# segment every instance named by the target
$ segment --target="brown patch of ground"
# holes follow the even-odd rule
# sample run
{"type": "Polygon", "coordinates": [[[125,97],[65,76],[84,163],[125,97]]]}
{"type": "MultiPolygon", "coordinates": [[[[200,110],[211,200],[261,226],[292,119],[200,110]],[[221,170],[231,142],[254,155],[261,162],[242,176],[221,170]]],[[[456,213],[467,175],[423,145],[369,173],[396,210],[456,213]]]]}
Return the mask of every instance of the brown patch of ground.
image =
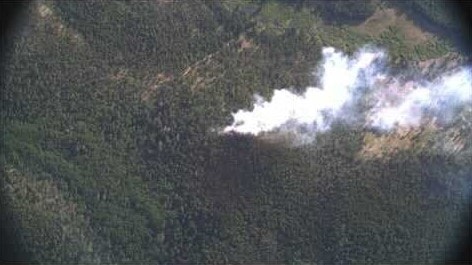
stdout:
{"type": "Polygon", "coordinates": [[[394,132],[383,135],[376,135],[372,133],[366,133],[363,140],[364,144],[362,150],[358,153],[359,157],[366,159],[371,159],[380,158],[394,154],[403,150],[407,150],[413,148],[420,150],[428,147],[424,135],[433,132],[437,130],[434,120],[428,124],[418,128],[399,127],[394,132]]]}
{"type": "MultiPolygon", "coordinates": [[[[182,72],[178,78],[184,78],[190,86],[192,92],[198,91],[205,88],[209,84],[218,78],[221,78],[223,74],[221,71],[222,66],[220,61],[217,59],[221,52],[228,47],[235,47],[240,53],[244,50],[258,48],[252,41],[243,35],[242,35],[237,39],[231,40],[224,44],[220,50],[210,54],[188,66],[182,72]]],[[[161,84],[174,80],[175,77],[160,73],[152,80],[142,94],[142,100],[147,101],[154,93],[161,84]]]]}
{"type": "Polygon", "coordinates": [[[247,39],[245,36],[241,36],[238,41],[237,43],[239,47],[239,49],[238,51],[240,52],[245,49],[253,48],[254,45],[251,40],[247,39]]]}
{"type": "Polygon", "coordinates": [[[141,99],[144,101],[150,100],[149,99],[156,91],[159,86],[165,83],[172,82],[170,81],[174,80],[174,76],[171,74],[161,73],[157,73],[148,83],[145,90],[141,93],[141,99]]]}
{"type": "Polygon", "coordinates": [[[423,43],[429,40],[433,37],[431,34],[424,31],[414,24],[414,22],[408,18],[407,18],[406,14],[400,12],[393,8],[378,8],[372,16],[358,26],[353,27],[353,29],[361,33],[376,37],[386,30],[393,27],[399,29],[401,33],[405,36],[406,41],[413,45],[423,43]]]}

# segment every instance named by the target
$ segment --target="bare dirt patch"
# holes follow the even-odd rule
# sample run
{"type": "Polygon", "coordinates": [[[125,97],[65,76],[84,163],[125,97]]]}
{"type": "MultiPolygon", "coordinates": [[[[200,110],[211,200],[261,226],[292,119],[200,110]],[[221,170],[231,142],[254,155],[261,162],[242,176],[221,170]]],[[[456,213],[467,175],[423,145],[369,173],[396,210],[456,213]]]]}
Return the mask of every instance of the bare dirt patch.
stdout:
{"type": "Polygon", "coordinates": [[[146,88],[142,93],[140,98],[144,101],[148,101],[155,93],[159,87],[165,83],[168,83],[174,80],[174,76],[172,74],[164,73],[157,73],[155,76],[151,77],[150,81],[147,82],[147,84],[146,88]]]}
{"type": "Polygon", "coordinates": [[[375,37],[379,35],[386,30],[392,27],[399,29],[401,33],[405,36],[406,41],[412,44],[420,44],[425,42],[429,40],[433,37],[430,33],[424,31],[420,28],[411,20],[404,14],[393,8],[378,8],[373,15],[357,26],[353,27],[353,29],[361,33],[369,35],[375,37]]]}
{"type": "Polygon", "coordinates": [[[376,135],[372,133],[366,133],[363,142],[364,142],[362,150],[358,154],[361,158],[368,159],[388,157],[400,151],[414,148],[415,149],[420,150],[427,147],[427,141],[424,141],[424,135],[435,131],[437,130],[434,120],[423,127],[414,129],[414,128],[405,127],[397,128],[395,132],[383,135],[376,135]]]}

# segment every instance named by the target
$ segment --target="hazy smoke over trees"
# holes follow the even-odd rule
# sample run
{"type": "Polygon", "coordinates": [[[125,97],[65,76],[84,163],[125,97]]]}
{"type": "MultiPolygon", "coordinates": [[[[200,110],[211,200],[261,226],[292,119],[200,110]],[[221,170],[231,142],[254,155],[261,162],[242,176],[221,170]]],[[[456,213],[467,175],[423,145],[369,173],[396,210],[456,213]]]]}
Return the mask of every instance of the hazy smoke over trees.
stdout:
{"type": "Polygon", "coordinates": [[[339,120],[349,121],[350,123],[362,121],[364,127],[387,131],[399,126],[415,127],[430,119],[438,119],[445,123],[449,122],[458,108],[472,101],[472,76],[470,67],[461,67],[450,72],[444,73],[433,80],[428,80],[424,78],[405,80],[399,76],[391,76],[386,65],[387,54],[382,49],[374,48],[363,48],[351,57],[331,47],[327,47],[322,50],[323,59],[317,72],[319,79],[319,87],[307,87],[302,94],[293,92],[289,89],[275,90],[271,99],[265,99],[258,95],[254,96],[254,107],[250,110],[240,110],[233,114],[234,120],[233,124],[224,128],[223,132],[233,132],[257,135],[268,132],[294,132],[300,135],[312,137],[317,133],[329,130],[333,122],[339,120]]]}

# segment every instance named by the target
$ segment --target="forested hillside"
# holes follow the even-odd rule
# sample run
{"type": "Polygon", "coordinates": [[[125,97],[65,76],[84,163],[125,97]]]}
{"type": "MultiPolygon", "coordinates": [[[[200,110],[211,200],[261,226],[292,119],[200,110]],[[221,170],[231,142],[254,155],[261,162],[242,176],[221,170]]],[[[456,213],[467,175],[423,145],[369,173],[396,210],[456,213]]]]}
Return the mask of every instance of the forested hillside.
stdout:
{"type": "MultiPolygon", "coordinates": [[[[30,5],[8,58],[2,95],[2,162],[6,171],[0,183],[9,223],[26,260],[42,263],[135,264],[153,263],[162,264],[228,263],[347,264],[440,263],[454,247],[468,209],[472,171],[472,109],[464,108],[453,124],[440,128],[424,128],[401,135],[394,132],[384,135],[338,124],[330,131],[319,135],[315,144],[296,147],[248,135],[216,133],[232,122],[231,112],[252,106],[254,94],[270,97],[275,89],[288,88],[299,91],[319,81],[312,77],[324,46],[332,46],[351,54],[367,43],[387,48],[391,68],[406,75],[429,71],[440,71],[467,58],[446,39],[417,26],[402,8],[385,1],[281,1],[270,0],[106,1],[89,1],[35,1],[30,5]]],[[[433,9],[418,0],[412,4],[440,27],[452,27],[447,17],[438,17],[433,9]]]]}

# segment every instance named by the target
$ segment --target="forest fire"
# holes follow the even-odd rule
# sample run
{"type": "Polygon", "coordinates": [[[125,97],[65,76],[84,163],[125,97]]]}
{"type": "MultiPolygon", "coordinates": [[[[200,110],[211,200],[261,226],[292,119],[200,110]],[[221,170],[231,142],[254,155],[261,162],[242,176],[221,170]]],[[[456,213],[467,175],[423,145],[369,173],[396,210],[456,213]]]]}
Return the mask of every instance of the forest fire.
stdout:
{"type": "Polygon", "coordinates": [[[291,132],[303,138],[305,143],[307,139],[313,140],[316,134],[330,129],[334,121],[347,121],[352,125],[361,119],[365,121],[364,128],[386,132],[394,130],[398,127],[407,128],[416,128],[432,121],[444,124],[451,122],[458,108],[472,101],[472,77],[470,68],[462,67],[446,73],[432,80],[424,78],[406,79],[401,76],[391,76],[385,66],[386,53],[382,50],[371,48],[362,49],[352,57],[346,55],[329,47],[323,49],[323,59],[319,69],[321,83],[319,87],[307,87],[303,94],[296,94],[287,89],[275,90],[271,100],[266,100],[256,94],[253,110],[240,110],[233,114],[234,122],[231,126],[227,126],[223,131],[259,135],[264,132],[286,133],[291,132]],[[358,105],[363,105],[362,111],[357,109],[358,105]]]}

